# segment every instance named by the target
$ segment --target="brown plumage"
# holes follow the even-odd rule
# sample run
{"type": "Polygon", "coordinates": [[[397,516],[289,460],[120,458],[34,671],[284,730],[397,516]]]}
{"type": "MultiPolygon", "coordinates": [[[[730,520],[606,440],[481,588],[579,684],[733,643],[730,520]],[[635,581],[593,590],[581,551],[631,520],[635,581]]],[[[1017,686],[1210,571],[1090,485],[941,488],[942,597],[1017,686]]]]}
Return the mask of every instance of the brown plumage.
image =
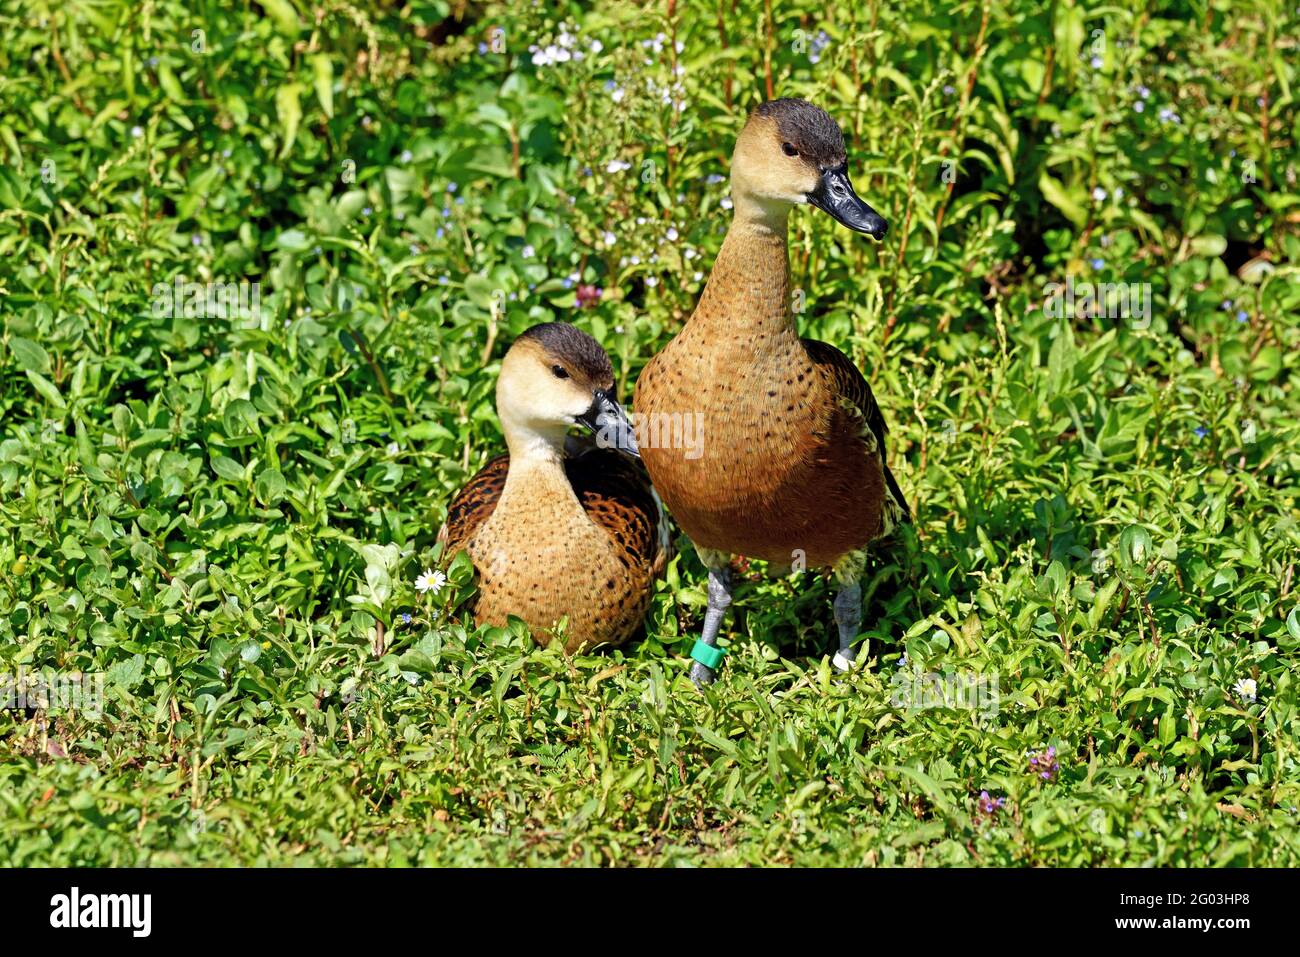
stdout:
{"type": "Polygon", "coordinates": [[[869,386],[852,362],[832,345],[798,337],[788,311],[789,285],[784,236],[731,236],[724,243],[696,311],[681,333],[646,366],[637,383],[634,406],[641,419],[661,413],[703,413],[704,435],[702,454],[690,459],[682,449],[642,447],[641,452],[656,488],[678,525],[699,547],[788,565],[801,559],[810,567],[829,566],[887,532],[906,514],[903,498],[884,460],[886,426],[869,386]]]}
{"type": "MultiPolygon", "coordinates": [[[[848,641],[857,635],[853,609],[864,547],[908,516],[903,497],[885,461],[885,422],[867,381],[848,358],[831,344],[799,338],[792,315],[787,247],[787,217],[791,206],[810,202],[851,228],[882,238],[887,224],[851,190],[841,132],[828,115],[802,100],[778,100],[757,109],[737,141],[732,167],[733,221],[695,311],[683,329],[644,369],[637,383],[634,403],[638,418],[703,413],[703,452],[643,445],[642,455],[656,488],[682,530],[696,543],[711,570],[711,609],[716,590],[718,618],[730,599],[722,561],[726,554],[743,554],[787,566],[835,567],[849,595],[836,609],[843,639],[837,665],[852,659],[848,641]]],[[[705,644],[714,640],[707,617],[705,644]]]]}
{"type": "Polygon", "coordinates": [[[572,424],[594,424],[592,409],[622,415],[609,395],[614,383],[608,358],[591,337],[565,324],[553,323],[533,328],[519,338],[503,362],[497,403],[510,452],[490,460],[453,499],[439,537],[447,556],[467,550],[480,577],[474,612],[478,622],[503,626],[512,614],[528,623],[537,641],[547,643],[557,623],[564,622],[565,649],[570,652],[604,643],[621,644],[638,631],[651,598],[653,579],[662,571],[667,558],[659,508],[643,468],[620,451],[565,439],[572,424]]]}

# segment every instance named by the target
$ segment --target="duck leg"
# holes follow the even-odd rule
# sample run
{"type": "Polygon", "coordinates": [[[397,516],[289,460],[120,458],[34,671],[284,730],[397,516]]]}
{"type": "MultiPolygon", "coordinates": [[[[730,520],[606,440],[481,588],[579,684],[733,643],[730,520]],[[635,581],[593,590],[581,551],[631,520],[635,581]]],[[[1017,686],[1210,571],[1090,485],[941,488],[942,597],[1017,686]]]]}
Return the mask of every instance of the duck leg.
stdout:
{"type": "Polygon", "coordinates": [[[707,607],[701,636],[692,652],[693,663],[690,672],[690,678],[695,685],[702,686],[713,682],[716,677],[716,669],[721,661],[722,653],[716,647],[719,630],[726,611],[732,600],[732,587],[731,576],[726,556],[705,552],[702,556],[708,566],[707,607]]]}
{"type": "Polygon", "coordinates": [[[860,629],[862,616],[862,590],[858,579],[842,580],[840,589],[834,601],[834,615],[838,630],[839,640],[839,649],[833,657],[833,665],[841,672],[851,671],[856,665],[856,660],[859,649],[855,649],[852,644],[860,629]]]}

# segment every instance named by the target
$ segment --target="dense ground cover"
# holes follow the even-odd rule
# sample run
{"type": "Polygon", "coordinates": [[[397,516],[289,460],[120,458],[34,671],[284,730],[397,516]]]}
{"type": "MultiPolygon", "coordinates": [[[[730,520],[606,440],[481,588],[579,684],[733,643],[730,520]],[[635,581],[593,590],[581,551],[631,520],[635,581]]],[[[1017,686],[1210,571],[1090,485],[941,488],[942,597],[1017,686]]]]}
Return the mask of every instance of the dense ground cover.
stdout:
{"type": "Polygon", "coordinates": [[[1297,708],[1297,362],[1300,248],[1294,3],[796,3],[487,5],[456,3],[64,3],[0,2],[0,675],[103,675],[103,707],[0,711],[0,862],[16,864],[441,863],[1290,864],[1300,862],[1297,708]],[[643,643],[567,660],[518,629],[475,631],[456,610],[472,583],[462,562],[437,591],[415,592],[451,492],[502,444],[491,402],[498,361],[513,336],[535,322],[563,317],[593,332],[610,350],[626,397],[638,371],[689,315],[727,223],[727,154],[746,111],[769,93],[810,97],[844,125],[857,189],[892,222],[883,246],[797,212],[791,250],[801,331],[837,343],[865,369],[893,430],[892,460],[917,521],[876,558],[866,587],[870,666],[849,677],[831,672],[830,584],[743,569],[723,679],[700,694],[684,678],[704,602],[701,566],[686,541],[660,585],[643,643]],[[221,309],[176,282],[256,284],[257,309],[221,309]],[[982,707],[912,707],[974,684],[982,707]],[[1090,309],[1083,282],[1113,284],[1090,309]]]}

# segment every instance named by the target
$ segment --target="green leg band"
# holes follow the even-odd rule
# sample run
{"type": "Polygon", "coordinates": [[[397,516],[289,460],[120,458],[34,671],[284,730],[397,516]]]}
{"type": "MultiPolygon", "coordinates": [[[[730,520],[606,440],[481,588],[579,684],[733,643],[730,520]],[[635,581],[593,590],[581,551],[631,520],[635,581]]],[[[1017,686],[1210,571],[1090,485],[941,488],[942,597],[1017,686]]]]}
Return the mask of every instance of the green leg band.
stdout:
{"type": "Polygon", "coordinates": [[[696,661],[711,669],[716,669],[722,661],[726,653],[725,649],[709,645],[697,638],[691,652],[691,657],[696,661]]]}

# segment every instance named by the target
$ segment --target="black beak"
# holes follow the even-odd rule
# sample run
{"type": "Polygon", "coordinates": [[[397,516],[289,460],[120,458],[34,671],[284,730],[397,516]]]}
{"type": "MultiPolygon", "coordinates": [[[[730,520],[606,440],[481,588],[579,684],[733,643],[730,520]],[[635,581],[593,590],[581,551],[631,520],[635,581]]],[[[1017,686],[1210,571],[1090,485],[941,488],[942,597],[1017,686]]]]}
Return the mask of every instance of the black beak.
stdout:
{"type": "Polygon", "coordinates": [[[856,231],[865,233],[877,240],[882,240],[888,229],[888,223],[855,193],[847,174],[847,165],[843,164],[837,168],[824,170],[817,186],[807,197],[809,203],[827,213],[840,223],[856,231]]]}
{"type": "Polygon", "coordinates": [[[592,405],[586,412],[577,418],[577,422],[589,429],[596,435],[597,446],[601,448],[615,448],[633,457],[640,457],[633,426],[625,412],[606,390],[598,390],[594,393],[592,405]]]}

